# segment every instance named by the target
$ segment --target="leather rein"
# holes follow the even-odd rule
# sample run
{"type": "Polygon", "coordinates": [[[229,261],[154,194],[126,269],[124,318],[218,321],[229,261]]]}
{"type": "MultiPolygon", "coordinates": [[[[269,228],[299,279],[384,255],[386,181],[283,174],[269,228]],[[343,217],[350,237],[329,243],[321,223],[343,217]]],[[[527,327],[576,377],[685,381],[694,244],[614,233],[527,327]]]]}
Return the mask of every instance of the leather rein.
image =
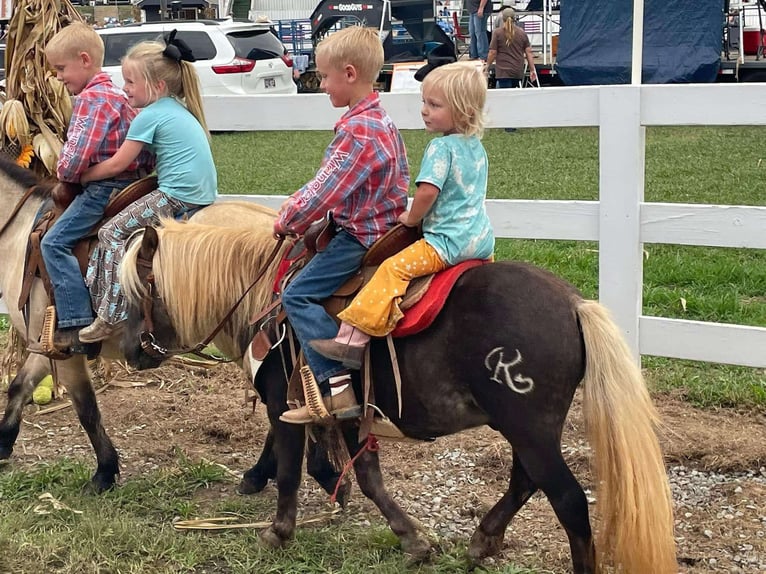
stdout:
{"type": "Polygon", "coordinates": [[[170,356],[189,353],[205,359],[220,363],[227,363],[242,358],[230,359],[222,358],[203,352],[228,321],[247,295],[264,275],[278,254],[284,240],[280,238],[257,275],[224,317],[207,337],[195,346],[175,349],[169,349],[159,344],[155,335],[152,315],[154,299],[161,300],[156,288],[152,261],[138,256],[136,265],[148,270],[148,274],[146,278],[146,290],[141,302],[144,315],[143,324],[143,329],[139,336],[142,350],[155,359],[164,360],[170,356]]]}
{"type": "Polygon", "coordinates": [[[30,186],[25,192],[19,200],[15,206],[9,217],[4,224],[0,228],[0,236],[7,229],[28,199],[32,195],[35,190],[36,186],[30,186]]]}

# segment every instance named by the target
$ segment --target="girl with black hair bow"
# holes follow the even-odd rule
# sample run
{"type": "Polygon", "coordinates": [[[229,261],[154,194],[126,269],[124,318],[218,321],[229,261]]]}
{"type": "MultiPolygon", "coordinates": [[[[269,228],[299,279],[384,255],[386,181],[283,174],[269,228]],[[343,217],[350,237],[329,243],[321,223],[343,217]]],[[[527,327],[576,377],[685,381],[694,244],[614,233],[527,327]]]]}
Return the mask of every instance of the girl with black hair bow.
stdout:
{"type": "Polygon", "coordinates": [[[123,256],[128,238],[136,231],[147,226],[156,225],[161,217],[177,217],[213,203],[217,195],[217,177],[202,106],[198,75],[192,65],[193,55],[184,42],[175,37],[175,30],[162,42],[142,42],[130,49],[122,63],[125,91],[132,106],[142,109],[131,124],[125,141],[113,157],[88,169],[82,176],[81,183],[108,178],[122,171],[145,147],[156,155],[157,189],[130,205],[104,225],[99,232],[99,244],[90,259],[86,278],[97,317],[93,323],[79,332],[81,342],[95,342],[108,338],[126,317],[125,303],[119,281],[118,267],[123,256]]]}

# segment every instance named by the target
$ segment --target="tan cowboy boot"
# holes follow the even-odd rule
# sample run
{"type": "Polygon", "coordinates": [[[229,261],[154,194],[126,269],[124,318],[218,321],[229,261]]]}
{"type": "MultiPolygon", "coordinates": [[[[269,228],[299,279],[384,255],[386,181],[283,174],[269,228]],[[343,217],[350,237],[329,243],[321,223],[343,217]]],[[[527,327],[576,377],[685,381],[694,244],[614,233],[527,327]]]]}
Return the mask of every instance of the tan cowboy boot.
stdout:
{"type": "MultiPolygon", "coordinates": [[[[361,417],[361,407],[357,402],[351,383],[351,379],[347,374],[330,378],[330,394],[322,397],[322,403],[332,417],[339,420],[361,417]]],[[[312,417],[308,404],[299,408],[286,411],[279,417],[281,421],[293,424],[309,424],[317,421],[312,417]]]]}

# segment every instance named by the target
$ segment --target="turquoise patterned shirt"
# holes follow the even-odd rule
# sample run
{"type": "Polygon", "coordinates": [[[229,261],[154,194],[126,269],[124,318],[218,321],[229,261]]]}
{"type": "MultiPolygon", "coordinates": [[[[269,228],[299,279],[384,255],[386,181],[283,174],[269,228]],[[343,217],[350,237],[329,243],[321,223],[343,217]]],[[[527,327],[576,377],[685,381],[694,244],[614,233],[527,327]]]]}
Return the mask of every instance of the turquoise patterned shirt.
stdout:
{"type": "Polygon", "coordinates": [[[449,266],[470,259],[486,259],[493,255],[494,247],[494,234],[484,204],[487,189],[488,161],[486,151],[478,137],[455,134],[433,139],[426,149],[416,183],[429,183],[441,189],[436,201],[424,218],[423,225],[424,238],[449,266]]]}

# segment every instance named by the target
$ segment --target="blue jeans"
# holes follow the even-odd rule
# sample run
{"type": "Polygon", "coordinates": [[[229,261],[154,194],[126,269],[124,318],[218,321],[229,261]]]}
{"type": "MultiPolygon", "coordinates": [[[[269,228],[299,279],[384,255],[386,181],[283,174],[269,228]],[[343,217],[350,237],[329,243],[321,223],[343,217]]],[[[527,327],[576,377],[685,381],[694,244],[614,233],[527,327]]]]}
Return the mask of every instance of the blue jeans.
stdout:
{"type": "Polygon", "coordinates": [[[64,328],[86,326],[92,322],[93,316],[89,292],[85,284],[77,259],[73,254],[73,250],[78,241],[86,236],[103,217],[105,208],[113,192],[122,189],[132,182],[128,180],[105,180],[87,184],[82,193],[78,195],[43,238],[41,242],[41,251],[46,268],[51,280],[57,313],[57,327],[64,328]]]}
{"type": "Polygon", "coordinates": [[[520,80],[512,78],[496,78],[496,83],[495,87],[498,89],[517,88],[520,84],[520,80]]]}
{"type": "Polygon", "coordinates": [[[469,17],[469,34],[470,38],[469,51],[470,58],[474,59],[478,58],[483,60],[487,59],[489,44],[489,39],[487,33],[487,25],[490,14],[484,11],[484,16],[479,18],[478,13],[472,13],[469,17]]]}
{"type": "Polygon", "coordinates": [[[284,309],[301,345],[307,363],[318,382],[323,395],[329,393],[329,386],[326,382],[330,377],[346,370],[342,363],[324,357],[309,347],[308,342],[314,339],[332,339],[338,334],[338,326],[334,320],[324,309],[321,302],[332,294],[358,270],[367,249],[349,233],[341,230],[330,242],[324,251],[317,254],[285,289],[282,298],[284,309]]]}

